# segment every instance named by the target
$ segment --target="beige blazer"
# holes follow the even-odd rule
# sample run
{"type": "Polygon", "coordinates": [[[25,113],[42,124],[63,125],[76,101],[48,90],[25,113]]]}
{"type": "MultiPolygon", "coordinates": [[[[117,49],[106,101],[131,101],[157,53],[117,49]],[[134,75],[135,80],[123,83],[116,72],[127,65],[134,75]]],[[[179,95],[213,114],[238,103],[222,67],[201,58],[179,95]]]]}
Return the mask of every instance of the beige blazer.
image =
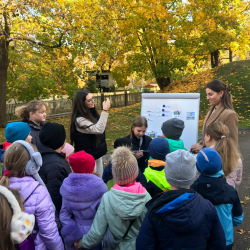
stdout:
{"type": "MultiPolygon", "coordinates": [[[[212,106],[209,110],[205,118],[202,133],[204,139],[205,134],[205,130],[208,125],[214,122],[221,122],[226,125],[229,129],[230,132],[229,137],[229,139],[230,137],[238,148],[238,116],[236,112],[223,106],[222,106],[217,109],[212,113],[214,106],[212,106]]],[[[202,140],[202,144],[203,142],[205,140],[202,140]]]]}

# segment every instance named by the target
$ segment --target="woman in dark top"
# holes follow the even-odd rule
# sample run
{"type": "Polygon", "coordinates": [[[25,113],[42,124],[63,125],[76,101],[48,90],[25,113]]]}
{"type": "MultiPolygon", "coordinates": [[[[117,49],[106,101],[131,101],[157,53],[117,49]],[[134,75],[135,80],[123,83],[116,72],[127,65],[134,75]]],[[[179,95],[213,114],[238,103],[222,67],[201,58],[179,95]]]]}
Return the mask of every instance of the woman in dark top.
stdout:
{"type": "Polygon", "coordinates": [[[88,153],[92,155],[95,159],[96,165],[95,170],[102,178],[103,169],[102,156],[107,153],[107,147],[105,139],[105,130],[108,117],[108,110],[110,107],[110,102],[108,98],[103,103],[103,108],[100,116],[95,107],[94,99],[90,93],[86,91],[82,90],[77,92],[74,98],[73,103],[73,107],[71,119],[70,132],[70,136],[71,144],[75,146],[75,152],[83,150],[88,153]]]}

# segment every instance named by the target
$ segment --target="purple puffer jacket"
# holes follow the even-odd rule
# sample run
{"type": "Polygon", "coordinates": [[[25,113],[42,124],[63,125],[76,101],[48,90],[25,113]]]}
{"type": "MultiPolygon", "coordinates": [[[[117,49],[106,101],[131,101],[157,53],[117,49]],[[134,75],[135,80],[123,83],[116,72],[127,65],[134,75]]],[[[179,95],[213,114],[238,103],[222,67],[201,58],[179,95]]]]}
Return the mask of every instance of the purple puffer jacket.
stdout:
{"type": "Polygon", "coordinates": [[[48,250],[46,249],[55,250],[64,250],[64,248],[61,237],[59,235],[57,227],[55,220],[55,214],[50,196],[46,188],[42,185],[38,186],[39,182],[35,181],[32,177],[27,176],[22,178],[12,177],[10,179],[10,183],[9,187],[13,189],[17,189],[22,196],[24,201],[28,198],[24,205],[26,212],[35,216],[36,221],[36,225],[38,229],[35,241],[35,249],[38,250],[48,250]]]}
{"type": "MultiPolygon", "coordinates": [[[[73,245],[74,242],[82,238],[90,229],[94,218],[102,197],[105,192],[107,192],[107,187],[103,180],[95,175],[91,174],[82,174],[72,173],[64,180],[60,190],[60,192],[63,198],[62,208],[60,214],[60,221],[62,222],[63,226],[61,233],[64,239],[64,242],[67,250],[71,250],[76,249],[73,245]]],[[[101,249],[101,244],[91,249],[99,250],[101,249]]]]}

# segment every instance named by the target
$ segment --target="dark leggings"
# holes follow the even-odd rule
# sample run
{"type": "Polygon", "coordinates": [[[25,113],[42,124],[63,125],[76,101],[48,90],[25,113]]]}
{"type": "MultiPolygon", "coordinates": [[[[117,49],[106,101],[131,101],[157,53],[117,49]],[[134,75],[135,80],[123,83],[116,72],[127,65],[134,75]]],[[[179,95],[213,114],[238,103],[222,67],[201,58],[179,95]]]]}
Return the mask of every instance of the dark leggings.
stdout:
{"type": "Polygon", "coordinates": [[[226,250],[232,250],[233,244],[228,245],[226,246],[226,250]]]}

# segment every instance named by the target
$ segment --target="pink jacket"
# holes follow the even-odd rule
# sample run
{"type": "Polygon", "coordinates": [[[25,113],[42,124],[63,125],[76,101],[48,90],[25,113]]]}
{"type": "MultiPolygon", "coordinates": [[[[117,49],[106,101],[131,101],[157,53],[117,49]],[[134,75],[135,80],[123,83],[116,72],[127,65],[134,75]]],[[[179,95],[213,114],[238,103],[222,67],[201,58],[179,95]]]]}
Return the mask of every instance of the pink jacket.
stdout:
{"type": "Polygon", "coordinates": [[[239,157],[239,163],[236,169],[231,173],[227,176],[226,175],[226,180],[228,184],[232,186],[233,186],[236,190],[241,183],[242,179],[243,166],[242,161],[239,157]]]}
{"type": "Polygon", "coordinates": [[[13,189],[17,189],[22,196],[24,201],[28,198],[24,205],[26,212],[30,214],[34,214],[36,221],[35,229],[32,233],[37,233],[35,241],[35,250],[45,250],[49,249],[58,250],[64,250],[64,248],[61,237],[59,235],[57,227],[55,220],[55,215],[50,196],[46,188],[33,179],[32,177],[27,176],[22,178],[14,177],[10,177],[10,183],[9,187],[13,189]]]}

